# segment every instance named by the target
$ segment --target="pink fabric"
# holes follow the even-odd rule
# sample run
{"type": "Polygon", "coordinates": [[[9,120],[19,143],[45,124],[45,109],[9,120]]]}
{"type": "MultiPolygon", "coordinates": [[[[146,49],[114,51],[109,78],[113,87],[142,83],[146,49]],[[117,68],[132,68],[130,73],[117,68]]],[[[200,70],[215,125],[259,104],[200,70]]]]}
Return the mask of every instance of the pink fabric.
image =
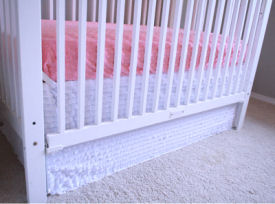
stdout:
{"type": "MultiPolygon", "coordinates": [[[[51,79],[56,81],[57,76],[56,53],[56,22],[52,20],[42,20],[42,54],[43,72],[47,74],[51,79]]],[[[77,80],[78,50],[78,22],[72,21],[66,21],[66,27],[65,58],[66,70],[66,80],[77,80]]],[[[87,38],[86,61],[86,79],[95,79],[96,75],[97,51],[97,45],[98,23],[87,22],[87,38]]],[[[115,35],[116,25],[114,24],[107,23],[106,28],[106,41],[105,50],[104,73],[104,78],[112,78],[113,72],[115,45],[115,35]]],[[[121,75],[128,75],[129,73],[131,53],[132,25],[124,25],[123,41],[122,60],[121,75]]],[[[140,32],[137,70],[137,74],[142,74],[143,69],[145,48],[146,34],[146,26],[140,26],[140,32]]],[[[158,49],[160,34],[160,27],[154,27],[152,50],[151,65],[150,73],[155,73],[157,65],[158,49]]],[[[167,73],[169,62],[169,58],[172,39],[172,29],[167,29],[167,35],[165,53],[163,70],[167,73]]],[[[188,49],[187,58],[185,69],[188,70],[190,67],[195,32],[191,31],[188,49]]],[[[183,35],[183,28],[179,32],[179,38],[176,57],[175,70],[178,71],[180,62],[180,56],[182,47],[183,35]]],[[[196,67],[199,66],[201,56],[203,41],[203,32],[201,35],[197,60],[196,67]]],[[[211,33],[208,46],[206,64],[206,69],[208,64],[213,35],[211,33]]],[[[221,37],[219,35],[218,44],[216,51],[214,68],[217,62],[220,45],[221,37]]],[[[223,62],[224,64],[226,53],[226,48],[223,57],[223,62]]],[[[233,56],[232,54],[235,46],[234,44],[231,53],[231,61],[233,56]]],[[[241,46],[239,46],[238,55],[240,54],[241,46]]]]}

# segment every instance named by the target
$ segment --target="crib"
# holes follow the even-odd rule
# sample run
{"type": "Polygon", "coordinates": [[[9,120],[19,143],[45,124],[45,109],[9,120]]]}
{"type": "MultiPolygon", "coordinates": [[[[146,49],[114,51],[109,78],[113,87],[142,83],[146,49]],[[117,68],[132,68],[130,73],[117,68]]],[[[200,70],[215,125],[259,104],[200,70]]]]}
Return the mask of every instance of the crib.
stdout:
{"type": "Polygon", "coordinates": [[[103,177],[112,173],[163,154],[204,138],[231,128],[240,129],[243,124],[264,37],[272,0],[116,0],[0,0],[1,43],[0,48],[1,59],[0,80],[0,129],[7,137],[25,168],[27,196],[29,202],[46,202],[47,194],[62,193],[103,177]]]}

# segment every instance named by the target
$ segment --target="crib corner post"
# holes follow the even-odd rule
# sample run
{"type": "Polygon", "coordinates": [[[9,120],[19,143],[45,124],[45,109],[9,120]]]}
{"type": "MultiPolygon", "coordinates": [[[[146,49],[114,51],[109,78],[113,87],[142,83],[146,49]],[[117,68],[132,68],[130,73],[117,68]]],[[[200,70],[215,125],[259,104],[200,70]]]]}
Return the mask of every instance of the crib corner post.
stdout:
{"type": "Polygon", "coordinates": [[[244,121],[249,101],[255,76],[256,73],[259,60],[263,42],[267,25],[270,12],[272,3],[272,0],[263,0],[259,19],[257,23],[257,28],[252,49],[254,52],[252,55],[251,59],[248,64],[250,68],[251,66],[251,71],[246,78],[247,79],[247,83],[244,88],[244,91],[246,95],[244,100],[243,102],[238,104],[236,114],[235,120],[233,126],[236,130],[240,130],[242,128],[244,121]]]}
{"type": "Polygon", "coordinates": [[[33,0],[16,0],[17,24],[17,40],[19,72],[19,82],[21,86],[20,94],[21,102],[21,112],[23,152],[24,156],[25,178],[26,182],[27,198],[28,202],[47,202],[46,177],[45,148],[44,126],[43,103],[42,71],[41,26],[41,1],[33,0]]]}
{"type": "Polygon", "coordinates": [[[236,114],[233,126],[234,129],[239,130],[243,127],[244,122],[245,118],[248,105],[249,101],[249,98],[250,94],[247,94],[246,98],[245,98],[244,102],[238,103],[237,105],[236,114]]]}

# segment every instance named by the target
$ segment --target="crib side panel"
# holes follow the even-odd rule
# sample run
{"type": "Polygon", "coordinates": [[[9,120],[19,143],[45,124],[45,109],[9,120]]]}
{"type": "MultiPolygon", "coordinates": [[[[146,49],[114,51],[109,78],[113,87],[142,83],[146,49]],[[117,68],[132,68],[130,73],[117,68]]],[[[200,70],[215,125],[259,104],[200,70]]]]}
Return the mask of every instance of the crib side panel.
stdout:
{"type": "MultiPolygon", "coordinates": [[[[59,0],[56,8],[57,30],[63,37],[59,36],[57,40],[58,44],[58,62],[63,61],[62,65],[58,66],[58,105],[57,110],[61,128],[59,132],[47,135],[47,141],[50,146],[49,152],[62,149],[64,144],[69,145],[100,138],[146,126],[145,122],[147,117],[153,121],[148,124],[154,124],[178,117],[184,117],[192,107],[199,107],[217,108],[224,104],[225,97],[230,103],[245,103],[247,91],[242,86],[242,76],[246,79],[253,70],[248,70],[255,55],[253,50],[256,37],[253,37],[258,30],[258,24],[260,13],[259,6],[268,5],[269,0],[224,0],[214,1],[198,0],[194,1],[190,0],[180,1],[175,0],[137,1],[132,0],[92,1],[64,1],[59,0]],[[64,21],[68,19],[68,12],[75,11],[76,6],[79,15],[68,20],[79,20],[78,58],[78,110],[78,126],[71,128],[66,128],[65,100],[64,81],[66,85],[64,69],[64,21]],[[95,67],[96,77],[92,79],[95,85],[93,103],[95,111],[91,117],[93,121],[88,123],[85,117],[85,96],[85,68],[84,64],[85,58],[84,52],[85,46],[85,18],[89,21],[97,21],[97,61],[95,67]],[[108,29],[112,26],[108,22],[116,24],[115,41],[113,41],[114,51],[111,57],[105,45],[110,46],[108,29]],[[131,38],[127,49],[130,60],[126,64],[123,38],[128,28],[135,32],[128,33],[131,38]],[[114,59],[113,75],[109,78],[104,75],[109,67],[105,66],[106,56],[114,59]],[[105,83],[109,79],[111,83],[111,99],[106,106],[105,97],[107,93],[105,83]],[[91,135],[83,138],[79,135],[71,141],[64,137],[78,133],[87,132],[89,129],[91,135]],[[126,94],[120,92],[121,78],[126,78],[126,94]],[[154,52],[155,66],[153,70],[151,63],[152,47],[156,48],[154,52]],[[119,114],[120,97],[126,100],[122,102],[124,113],[119,114]],[[110,117],[103,118],[104,109],[110,108],[110,117]],[[99,131],[104,127],[110,127],[110,130],[99,131]],[[135,110],[134,104],[138,104],[138,110],[135,110]],[[128,128],[123,125],[127,119],[128,128]],[[148,97],[149,88],[152,94],[148,97]],[[161,118],[157,118],[159,114],[163,114],[161,118]],[[66,139],[62,144],[61,138],[66,139]],[[141,93],[137,93],[140,87],[141,93]],[[92,134],[93,130],[98,134],[92,134]]],[[[207,110],[202,108],[196,110],[207,110]]],[[[261,30],[263,34],[265,29],[261,30]]]]}
{"type": "Polygon", "coordinates": [[[22,128],[21,123],[21,109],[20,102],[21,104],[20,91],[19,74],[17,54],[17,43],[18,37],[16,23],[16,18],[15,1],[1,0],[0,3],[0,36],[1,40],[0,49],[0,102],[1,115],[0,118],[10,125],[19,137],[21,134],[22,128]]]}
{"type": "Polygon", "coordinates": [[[272,2],[272,0],[263,0],[259,10],[259,14],[254,16],[254,18],[256,21],[256,25],[252,26],[251,32],[250,35],[250,43],[248,47],[250,47],[250,53],[246,54],[248,55],[248,59],[244,65],[244,75],[241,82],[240,88],[240,92],[244,91],[246,93],[247,97],[244,103],[240,103],[238,107],[237,114],[234,124],[234,127],[239,130],[243,125],[248,105],[249,99],[251,92],[258,64],[261,51],[264,38],[268,20],[271,8],[272,2]]]}

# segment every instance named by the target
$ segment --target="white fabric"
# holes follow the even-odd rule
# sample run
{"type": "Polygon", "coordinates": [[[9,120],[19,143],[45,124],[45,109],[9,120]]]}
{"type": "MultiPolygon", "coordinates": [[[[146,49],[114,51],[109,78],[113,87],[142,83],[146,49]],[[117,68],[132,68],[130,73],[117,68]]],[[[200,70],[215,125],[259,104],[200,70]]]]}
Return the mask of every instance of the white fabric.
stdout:
{"type": "MultiPolygon", "coordinates": [[[[56,106],[57,96],[57,88],[56,83],[44,75],[45,84],[44,82],[44,108],[45,134],[57,132],[57,110],[56,106]]],[[[77,128],[77,116],[78,108],[77,104],[78,102],[77,98],[78,94],[78,81],[67,81],[65,86],[66,100],[66,129],[77,128]]],[[[94,123],[95,111],[95,80],[86,80],[85,107],[85,124],[89,125],[94,123]]],[[[111,117],[112,91],[113,81],[112,79],[104,79],[103,108],[102,117],[103,121],[110,121],[111,117]]],[[[121,77],[120,85],[119,110],[119,118],[126,118],[126,106],[128,94],[128,77],[121,77]]],[[[133,115],[139,115],[142,84],[142,76],[137,76],[136,79],[133,110],[133,115]]],[[[155,79],[155,75],[150,75],[149,81],[147,103],[147,113],[152,111],[154,93],[155,79]]],[[[160,110],[164,108],[166,98],[165,96],[168,79],[167,74],[164,74],[162,78],[159,105],[160,110]]],[[[178,74],[175,74],[172,88],[171,101],[170,105],[173,106],[175,102],[176,85],[178,80],[178,74]]],[[[181,104],[184,104],[184,97],[186,93],[188,79],[190,73],[186,72],[182,91],[181,104]]],[[[194,99],[195,95],[195,89],[198,84],[198,73],[196,70],[192,88],[191,99],[191,103],[194,99]]],[[[207,73],[206,71],[203,77],[202,75],[202,82],[200,98],[201,99],[205,90],[205,81],[207,73]]],[[[210,85],[209,98],[213,93],[213,79],[212,78],[210,85]]],[[[219,78],[218,85],[218,89],[217,94],[220,95],[221,85],[221,81],[219,78]]],[[[226,91],[228,87],[228,78],[226,81],[226,91]]],[[[235,83],[236,79],[233,79],[233,83],[235,83]]]]}
{"type": "Polygon", "coordinates": [[[94,141],[73,146],[66,148],[61,151],[47,155],[47,177],[48,193],[53,194],[61,194],[102,178],[113,173],[159,156],[163,154],[180,148],[205,138],[222,132],[231,129],[235,114],[235,105],[231,105],[226,107],[190,116],[156,125],[117,135],[112,136],[94,141]]]}

